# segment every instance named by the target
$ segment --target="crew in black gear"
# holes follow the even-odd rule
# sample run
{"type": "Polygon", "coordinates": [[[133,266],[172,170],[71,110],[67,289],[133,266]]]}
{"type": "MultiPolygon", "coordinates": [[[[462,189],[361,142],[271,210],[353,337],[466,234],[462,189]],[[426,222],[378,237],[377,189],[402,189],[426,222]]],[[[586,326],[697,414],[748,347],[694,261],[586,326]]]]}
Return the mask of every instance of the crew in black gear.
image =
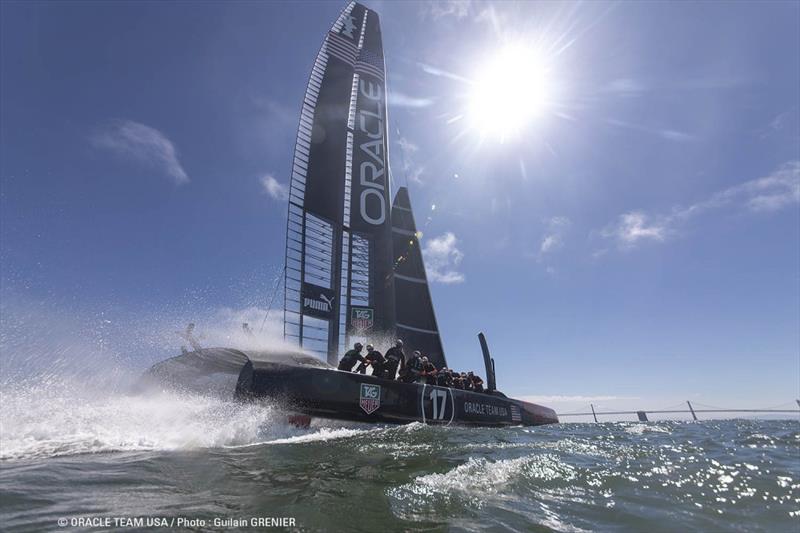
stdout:
{"type": "Polygon", "coordinates": [[[350,372],[358,361],[363,362],[364,358],[361,354],[363,347],[361,343],[358,342],[354,344],[354,348],[346,352],[339,363],[338,368],[337,369],[350,372]]]}
{"type": "Polygon", "coordinates": [[[365,373],[367,365],[371,365],[373,369],[372,374],[377,377],[382,377],[384,368],[386,361],[385,357],[370,344],[366,344],[367,354],[364,358],[364,361],[361,363],[356,371],[363,374],[365,373]]]}
{"type": "Polygon", "coordinates": [[[437,381],[437,370],[435,366],[429,361],[427,357],[423,356],[422,358],[421,371],[420,376],[421,380],[430,385],[436,385],[437,381]]]}
{"type": "Polygon", "coordinates": [[[419,377],[422,370],[422,357],[420,351],[414,351],[412,356],[407,363],[405,367],[405,371],[401,375],[401,379],[403,382],[410,383],[415,382],[419,377]]]}
{"type": "Polygon", "coordinates": [[[463,390],[465,389],[464,381],[461,376],[458,372],[452,372],[452,378],[453,388],[463,390]]]}
{"type": "Polygon", "coordinates": [[[393,380],[397,377],[398,368],[400,371],[400,376],[404,375],[405,365],[405,355],[403,351],[403,340],[397,339],[394,347],[390,348],[385,354],[386,362],[384,368],[383,377],[386,379],[393,380]]]}
{"type": "Polygon", "coordinates": [[[483,382],[482,378],[476,375],[472,372],[468,372],[468,377],[472,384],[472,389],[476,392],[484,392],[483,382]]]}
{"type": "Polygon", "coordinates": [[[446,367],[444,367],[438,372],[436,381],[437,385],[445,387],[452,387],[453,385],[452,374],[451,370],[446,367]]]}
{"type": "Polygon", "coordinates": [[[461,372],[460,376],[462,381],[464,390],[472,391],[473,389],[472,382],[469,378],[465,372],[461,372]]]}

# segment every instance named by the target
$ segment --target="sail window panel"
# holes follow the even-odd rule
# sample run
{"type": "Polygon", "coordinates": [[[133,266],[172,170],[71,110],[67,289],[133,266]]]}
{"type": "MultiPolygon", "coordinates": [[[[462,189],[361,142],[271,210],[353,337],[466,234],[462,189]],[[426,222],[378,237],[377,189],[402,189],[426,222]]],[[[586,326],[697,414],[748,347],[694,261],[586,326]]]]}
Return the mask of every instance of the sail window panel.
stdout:
{"type": "Polygon", "coordinates": [[[295,150],[293,163],[303,162],[307,167],[310,157],[310,142],[303,137],[302,136],[298,136],[296,144],[296,150],[295,150]]]}
{"type": "Polygon", "coordinates": [[[300,173],[305,176],[307,171],[307,163],[300,160],[296,158],[293,167],[293,171],[299,172],[300,173]]]}
{"type": "Polygon", "coordinates": [[[300,116],[300,122],[313,126],[313,124],[314,114],[305,108],[302,109],[300,116]]]}
{"type": "MultiPolygon", "coordinates": [[[[313,250],[318,253],[318,257],[321,257],[329,260],[331,256],[329,250],[319,247],[312,241],[306,241],[306,247],[313,250]]],[[[293,246],[299,245],[302,250],[302,242],[293,238],[289,240],[293,246]]]]}
{"type": "Polygon", "coordinates": [[[363,48],[364,40],[366,31],[367,23],[367,18],[368,12],[366,9],[363,16],[361,30],[359,38],[358,48],[359,50],[363,48]]]}
{"type": "MultiPolygon", "coordinates": [[[[349,283],[350,241],[350,236],[348,231],[342,231],[342,247],[340,271],[341,272],[340,283],[340,302],[348,302],[349,283]]],[[[339,326],[339,346],[341,353],[346,344],[347,328],[347,316],[349,309],[349,305],[340,305],[339,326]]]]}
{"type": "Polygon", "coordinates": [[[348,128],[354,131],[355,125],[356,105],[358,92],[359,74],[354,72],[350,99],[348,118],[348,128]]]}
{"type": "Polygon", "coordinates": [[[343,223],[345,227],[349,227],[350,223],[351,205],[352,173],[353,147],[353,136],[352,132],[348,132],[347,135],[346,147],[345,170],[344,210],[343,223]]]}
{"type": "Polygon", "coordinates": [[[293,311],[287,309],[285,312],[285,324],[284,322],[285,333],[288,335],[292,335],[299,336],[300,314],[293,311]]]}
{"type": "Polygon", "coordinates": [[[333,229],[331,224],[316,216],[306,212],[304,233],[305,241],[304,252],[305,256],[303,278],[307,282],[327,288],[332,287],[333,229]]]}
{"type": "Polygon", "coordinates": [[[302,117],[308,120],[312,120],[313,123],[313,119],[314,115],[313,109],[305,105],[303,105],[301,113],[301,117],[302,117]]]}
{"type": "Polygon", "coordinates": [[[311,141],[311,131],[307,132],[307,133],[301,130],[298,130],[298,139],[301,139],[306,141],[309,142],[311,141]]]}
{"type": "Polygon", "coordinates": [[[287,247],[287,255],[286,253],[287,260],[292,260],[297,261],[299,262],[302,258],[302,251],[293,248],[287,247]]]}
{"type": "Polygon", "coordinates": [[[298,143],[298,147],[294,155],[294,161],[292,161],[292,171],[299,172],[301,176],[305,179],[306,173],[308,171],[308,167],[309,157],[308,153],[305,153],[304,154],[298,143]]]}
{"type": "Polygon", "coordinates": [[[309,156],[308,152],[304,151],[302,147],[298,143],[298,148],[295,152],[294,163],[302,162],[307,167],[309,160],[309,156]]]}
{"type": "Polygon", "coordinates": [[[305,315],[302,320],[303,331],[302,344],[304,349],[318,352],[323,355],[327,353],[328,343],[328,332],[329,328],[328,321],[305,315]]]}
{"type": "Polygon", "coordinates": [[[313,126],[313,122],[307,119],[303,119],[302,115],[298,124],[298,131],[302,131],[303,133],[310,134],[312,130],[313,126]]]}
{"type": "Polygon", "coordinates": [[[311,133],[312,129],[308,127],[301,123],[298,127],[298,137],[302,139],[310,141],[311,137],[311,133]]]}

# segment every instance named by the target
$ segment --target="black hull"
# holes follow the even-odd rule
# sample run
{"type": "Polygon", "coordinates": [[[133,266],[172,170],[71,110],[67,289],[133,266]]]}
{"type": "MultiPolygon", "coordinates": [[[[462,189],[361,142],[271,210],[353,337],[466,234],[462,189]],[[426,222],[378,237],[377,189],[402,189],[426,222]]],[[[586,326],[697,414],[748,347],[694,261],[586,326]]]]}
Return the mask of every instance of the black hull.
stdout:
{"type": "Polygon", "coordinates": [[[279,403],[288,410],[318,417],[361,422],[403,424],[414,422],[447,425],[452,424],[495,427],[524,425],[531,426],[558,423],[558,419],[553,409],[506,397],[501,393],[479,393],[443,387],[381,379],[371,376],[336,370],[301,354],[253,352],[224,349],[208,349],[173,358],[153,367],[147,374],[177,386],[198,391],[207,388],[210,375],[228,375],[227,383],[236,375],[235,398],[245,401],[265,399],[279,403]]]}

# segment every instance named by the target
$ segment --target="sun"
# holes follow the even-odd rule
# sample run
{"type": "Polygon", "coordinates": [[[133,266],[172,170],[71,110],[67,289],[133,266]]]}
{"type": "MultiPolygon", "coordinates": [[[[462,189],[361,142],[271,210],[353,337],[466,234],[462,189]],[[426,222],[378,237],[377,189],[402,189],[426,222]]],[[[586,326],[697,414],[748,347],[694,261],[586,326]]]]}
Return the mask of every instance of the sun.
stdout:
{"type": "Polygon", "coordinates": [[[472,81],[472,87],[469,97],[469,107],[468,114],[472,128],[478,131],[482,137],[491,136],[503,141],[519,135],[536,119],[546,111],[551,95],[551,79],[549,66],[542,56],[533,49],[522,45],[508,45],[491,55],[478,69],[472,81]]]}

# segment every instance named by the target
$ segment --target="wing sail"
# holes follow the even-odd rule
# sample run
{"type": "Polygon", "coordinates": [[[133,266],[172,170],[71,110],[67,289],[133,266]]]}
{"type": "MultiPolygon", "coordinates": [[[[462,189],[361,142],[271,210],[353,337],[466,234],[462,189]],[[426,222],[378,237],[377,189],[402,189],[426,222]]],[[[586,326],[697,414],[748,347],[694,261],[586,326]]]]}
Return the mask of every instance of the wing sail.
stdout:
{"type": "Polygon", "coordinates": [[[314,63],[302,106],[292,169],[287,222],[284,318],[284,336],[331,363],[335,361],[352,334],[394,332],[394,297],[392,271],[392,253],[387,136],[385,71],[379,19],[375,12],[353,1],[344,9],[326,36],[314,63]]]}

